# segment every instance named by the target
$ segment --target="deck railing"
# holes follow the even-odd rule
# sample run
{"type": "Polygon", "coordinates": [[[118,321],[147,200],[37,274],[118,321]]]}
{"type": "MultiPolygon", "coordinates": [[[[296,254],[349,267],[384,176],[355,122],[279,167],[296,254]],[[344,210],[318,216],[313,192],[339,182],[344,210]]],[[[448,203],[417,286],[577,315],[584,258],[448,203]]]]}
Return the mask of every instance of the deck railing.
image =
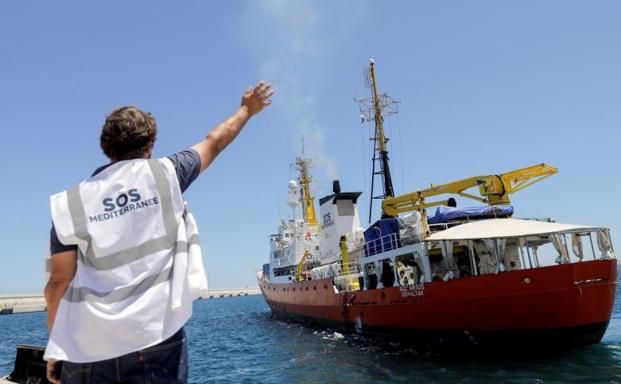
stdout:
{"type": "Polygon", "coordinates": [[[347,264],[342,264],[342,266],[338,274],[338,275],[342,275],[360,273],[361,269],[359,263],[356,262],[352,262],[347,264]],[[346,270],[349,273],[345,273],[346,270]]]}
{"type": "Polygon", "coordinates": [[[373,255],[400,248],[402,245],[398,233],[392,233],[370,241],[364,243],[364,257],[374,256],[373,255]]]}

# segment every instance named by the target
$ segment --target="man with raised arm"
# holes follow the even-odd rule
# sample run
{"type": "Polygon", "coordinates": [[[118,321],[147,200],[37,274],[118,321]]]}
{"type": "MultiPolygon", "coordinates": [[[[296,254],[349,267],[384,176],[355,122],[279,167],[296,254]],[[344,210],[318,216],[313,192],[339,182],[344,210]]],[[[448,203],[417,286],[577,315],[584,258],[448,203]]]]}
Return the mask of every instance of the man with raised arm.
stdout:
{"type": "Polygon", "coordinates": [[[155,118],[133,106],[119,107],[107,117],[101,133],[100,144],[110,163],[97,169],[90,178],[70,189],[50,197],[52,215],[50,279],[45,289],[48,313],[47,325],[50,335],[45,354],[48,367],[48,380],[57,383],[102,383],[187,382],[187,352],[184,325],[191,315],[192,301],[206,284],[195,223],[183,200],[182,194],[189,186],[236,137],[249,119],[271,104],[272,88],[262,81],[256,87],[247,89],[243,95],[240,108],[208,133],[206,138],[189,149],[161,159],[151,159],[157,131],[155,118]]]}

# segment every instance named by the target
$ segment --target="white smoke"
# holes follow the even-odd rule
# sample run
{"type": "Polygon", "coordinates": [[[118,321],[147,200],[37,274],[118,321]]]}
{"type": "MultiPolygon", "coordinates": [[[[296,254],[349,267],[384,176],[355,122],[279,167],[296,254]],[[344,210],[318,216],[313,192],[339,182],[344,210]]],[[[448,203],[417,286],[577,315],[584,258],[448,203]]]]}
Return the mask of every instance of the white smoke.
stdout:
{"type": "Polygon", "coordinates": [[[328,25],[336,21],[333,16],[322,15],[315,2],[308,0],[285,1],[273,0],[260,0],[246,3],[247,7],[243,16],[245,27],[252,32],[247,41],[261,65],[259,72],[262,77],[273,84],[276,92],[273,108],[286,126],[282,127],[290,137],[295,153],[299,153],[301,148],[301,140],[303,136],[306,153],[329,179],[336,179],[338,175],[336,161],[324,151],[325,129],[319,123],[319,106],[316,98],[319,93],[320,85],[327,77],[321,74],[325,73],[327,57],[334,53],[335,42],[333,36],[328,36],[328,25]]]}

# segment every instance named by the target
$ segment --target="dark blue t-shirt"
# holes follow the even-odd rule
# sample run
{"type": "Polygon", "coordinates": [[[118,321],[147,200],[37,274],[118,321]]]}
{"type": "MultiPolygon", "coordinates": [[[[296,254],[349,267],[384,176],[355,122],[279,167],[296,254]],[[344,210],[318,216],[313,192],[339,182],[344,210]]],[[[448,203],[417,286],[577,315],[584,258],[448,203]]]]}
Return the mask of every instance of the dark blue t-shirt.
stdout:
{"type": "MultiPolygon", "coordinates": [[[[184,192],[198,176],[200,172],[200,166],[201,162],[199,154],[193,149],[188,149],[167,157],[174,165],[182,193],[184,192]]],[[[77,250],[77,245],[65,245],[60,242],[57,236],[54,226],[52,226],[50,237],[50,251],[52,255],[56,253],[73,250],[77,250]]],[[[91,175],[93,176],[99,173],[111,165],[112,164],[107,164],[99,168],[91,175]]]]}

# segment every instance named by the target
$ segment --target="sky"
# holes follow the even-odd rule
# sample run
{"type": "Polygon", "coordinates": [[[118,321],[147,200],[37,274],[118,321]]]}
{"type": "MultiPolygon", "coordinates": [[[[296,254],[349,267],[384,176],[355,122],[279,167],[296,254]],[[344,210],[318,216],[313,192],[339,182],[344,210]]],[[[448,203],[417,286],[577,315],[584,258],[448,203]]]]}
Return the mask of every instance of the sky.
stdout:
{"type": "Polygon", "coordinates": [[[621,3],[616,1],[307,1],[173,1],[92,2],[3,1],[0,5],[0,168],[2,178],[0,234],[0,294],[41,292],[45,284],[43,263],[50,227],[49,196],[79,183],[107,161],[99,147],[99,133],[106,115],[117,106],[132,104],[151,112],[157,119],[159,132],[154,155],[161,157],[180,151],[201,140],[210,129],[238,108],[243,89],[265,78],[276,90],[272,106],[251,120],[237,139],[184,194],[197,219],[211,288],[257,286],[254,271],[268,261],[269,235],[277,230],[279,217],[287,217],[287,182],[296,176],[290,165],[300,152],[303,136],[307,155],[313,159],[314,193],[318,198],[330,193],[332,179],[339,178],[343,190],[364,192],[359,208],[362,219],[367,217],[371,166],[371,124],[362,124],[354,97],[369,97],[361,72],[371,58],[375,59],[380,89],[400,101],[398,115],[385,118],[395,189],[398,194],[469,176],[495,174],[543,162],[559,168],[558,174],[511,197],[518,217],[552,217],[560,222],[609,226],[617,254],[621,248],[620,162],[621,130],[621,3]]]}

